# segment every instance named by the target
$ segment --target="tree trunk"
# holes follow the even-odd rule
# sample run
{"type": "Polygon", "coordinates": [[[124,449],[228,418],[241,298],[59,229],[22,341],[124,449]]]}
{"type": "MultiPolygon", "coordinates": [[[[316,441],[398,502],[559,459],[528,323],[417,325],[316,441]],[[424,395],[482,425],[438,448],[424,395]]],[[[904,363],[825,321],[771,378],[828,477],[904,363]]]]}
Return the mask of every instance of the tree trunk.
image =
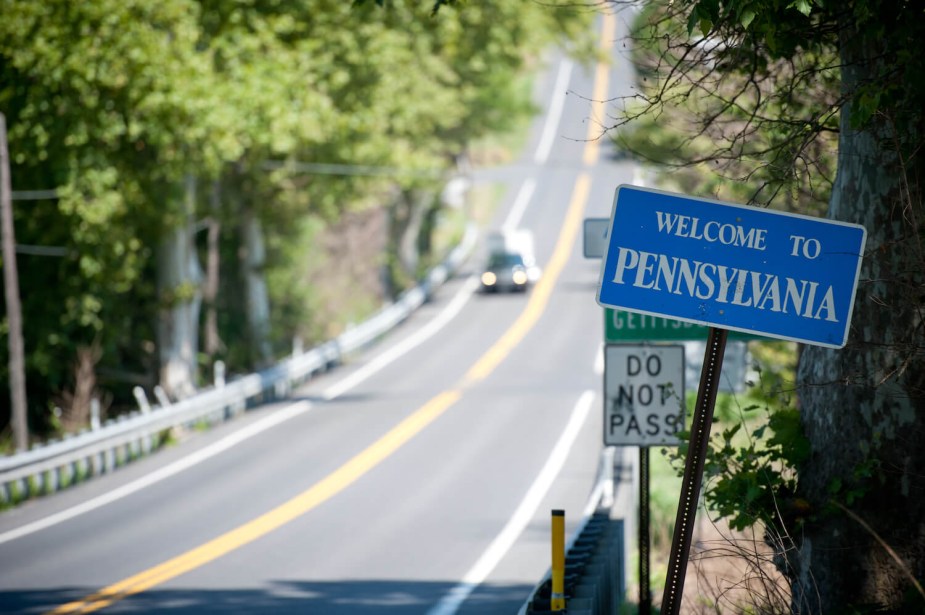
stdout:
{"type": "Polygon", "coordinates": [[[98,398],[96,367],[102,356],[102,350],[99,342],[95,340],[92,344],[78,346],[76,352],[76,363],[74,369],[74,387],[72,392],[65,392],[62,396],[62,407],[63,413],[61,417],[62,426],[67,433],[75,433],[91,425],[92,408],[93,400],[98,398]]]}
{"type": "Polygon", "coordinates": [[[244,244],[242,257],[245,293],[246,297],[245,304],[251,348],[256,355],[257,366],[264,366],[272,360],[270,341],[270,315],[269,296],[264,275],[266,256],[261,222],[251,207],[245,205],[242,209],[242,235],[244,244]]]}
{"type": "Polygon", "coordinates": [[[389,244],[388,249],[392,266],[388,287],[392,296],[416,282],[418,265],[420,260],[420,235],[427,211],[427,194],[420,191],[408,189],[400,191],[389,210],[389,244]]]}
{"type": "Polygon", "coordinates": [[[204,351],[211,360],[223,348],[218,329],[217,307],[216,303],[219,289],[220,263],[220,249],[219,242],[221,231],[220,211],[221,189],[220,181],[216,180],[213,184],[210,196],[210,216],[207,221],[207,254],[206,273],[203,292],[203,299],[206,311],[204,326],[204,351]]]}
{"type": "Polygon", "coordinates": [[[0,209],[2,213],[2,256],[4,275],[4,285],[7,313],[11,402],[11,424],[13,432],[15,451],[23,451],[28,449],[28,427],[25,374],[24,345],[22,333],[22,320],[15,246],[16,246],[12,207],[12,185],[10,174],[9,155],[5,114],[0,113],[0,209]]]}
{"type": "Polygon", "coordinates": [[[202,296],[201,290],[202,272],[195,249],[193,219],[195,200],[195,178],[187,177],[185,184],[184,206],[185,210],[184,223],[169,231],[159,247],[158,262],[158,277],[159,295],[163,304],[158,325],[158,343],[160,358],[160,383],[168,394],[176,398],[183,398],[192,395],[195,391],[197,365],[199,318],[202,296]]]}
{"type": "MultiPolygon", "coordinates": [[[[813,455],[800,471],[800,492],[812,505],[813,514],[800,532],[793,531],[796,550],[789,554],[794,613],[854,613],[848,606],[882,608],[892,612],[925,606],[915,579],[925,579],[925,364],[922,303],[925,296],[921,181],[925,176],[922,153],[914,154],[921,135],[921,115],[898,123],[887,113],[877,115],[859,129],[852,122],[861,111],[855,102],[842,109],[838,172],[830,204],[830,218],[863,224],[869,232],[848,345],[840,350],[806,346],[799,357],[798,384],[804,427],[813,455]]],[[[854,95],[865,82],[878,76],[884,52],[882,39],[843,27],[840,44],[844,93],[854,95]]]]}

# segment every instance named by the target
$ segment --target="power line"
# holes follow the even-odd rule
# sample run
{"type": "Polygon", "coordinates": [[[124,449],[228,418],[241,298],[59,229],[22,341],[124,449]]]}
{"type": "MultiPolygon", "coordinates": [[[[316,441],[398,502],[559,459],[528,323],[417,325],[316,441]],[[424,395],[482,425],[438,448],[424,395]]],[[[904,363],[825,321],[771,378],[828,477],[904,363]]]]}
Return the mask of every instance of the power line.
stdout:
{"type": "Polygon", "coordinates": [[[11,191],[11,197],[13,201],[23,201],[46,200],[55,199],[59,197],[57,189],[52,189],[48,190],[33,190],[11,191]]]}
{"type": "Polygon", "coordinates": [[[439,177],[443,174],[442,170],[433,168],[429,169],[415,169],[367,165],[358,165],[327,163],[313,163],[293,161],[281,161],[267,160],[262,163],[261,167],[268,170],[285,169],[305,173],[333,175],[385,176],[439,177]]]}
{"type": "Polygon", "coordinates": [[[69,252],[67,248],[63,247],[30,245],[16,244],[16,251],[18,254],[22,254],[38,256],[45,256],[62,257],[67,256],[69,252]]]}

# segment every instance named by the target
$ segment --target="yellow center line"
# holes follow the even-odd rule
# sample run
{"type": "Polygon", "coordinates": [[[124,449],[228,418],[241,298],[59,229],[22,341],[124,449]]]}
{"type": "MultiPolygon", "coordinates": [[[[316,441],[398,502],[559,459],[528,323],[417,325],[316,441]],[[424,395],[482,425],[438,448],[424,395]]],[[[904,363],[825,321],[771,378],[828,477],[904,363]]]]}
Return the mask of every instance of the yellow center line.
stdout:
{"type": "Polygon", "coordinates": [[[332,473],[301,494],[259,517],[177,557],[116,583],[80,600],[62,605],[50,612],[56,614],[93,612],[131,595],[144,591],[212,561],[265,535],[306,513],[341,492],[398,449],[442,414],[462,396],[458,390],[451,390],[439,394],[375,442],[332,473]]]}
{"type": "Polygon", "coordinates": [[[464,386],[483,379],[495,369],[498,365],[534,326],[545,309],[555,284],[565,265],[571,252],[582,218],[590,187],[590,176],[586,173],[582,173],[576,182],[566,216],[555,249],[543,275],[534,287],[527,305],[516,321],[504,334],[470,369],[464,377],[464,386]]]}
{"type": "Polygon", "coordinates": [[[590,187],[590,177],[584,172],[576,182],[566,217],[555,250],[544,275],[534,288],[527,305],[518,319],[506,332],[474,365],[465,376],[461,387],[440,393],[367,448],[306,491],[261,516],[187,552],[79,600],[64,604],[49,612],[54,615],[70,613],[91,613],[127,597],[144,591],[206,564],[261,537],[301,516],[343,491],[407,442],[440,416],[462,397],[461,389],[488,376],[536,323],[549,301],[553,288],[567,261],[575,240],[590,187]]]}
{"type": "MultiPolygon", "coordinates": [[[[557,243],[544,275],[534,288],[523,312],[509,329],[468,371],[459,387],[440,393],[402,421],[383,436],[332,473],[302,493],[264,514],[174,558],[104,588],[81,599],[61,605],[47,614],[90,613],[102,609],[129,596],[140,593],[202,566],[254,541],[305,514],[349,487],[437,419],[460,399],[464,388],[487,377],[535,325],[547,306],[554,287],[566,264],[574,244],[590,189],[590,176],[583,172],[577,179],[557,243]]],[[[599,64],[596,74],[594,104],[603,108],[607,77],[606,68],[599,64]],[[599,93],[601,79],[604,79],[603,93],[599,93]]],[[[597,140],[589,140],[584,151],[584,164],[593,165],[597,160],[597,140]]],[[[613,40],[613,15],[607,15],[604,21],[604,44],[613,40]]]]}
{"type": "MultiPolygon", "coordinates": [[[[124,598],[144,591],[206,564],[261,537],[303,515],[347,488],[429,425],[461,398],[462,392],[457,388],[439,394],[341,467],[301,494],[259,517],[187,552],[81,599],[56,607],[50,614],[87,613],[96,611],[124,598]]],[[[576,182],[561,233],[544,275],[534,288],[527,305],[517,320],[505,333],[474,365],[465,376],[460,389],[487,377],[533,327],[546,308],[555,284],[571,253],[590,188],[590,176],[583,172],[576,182]]]]}

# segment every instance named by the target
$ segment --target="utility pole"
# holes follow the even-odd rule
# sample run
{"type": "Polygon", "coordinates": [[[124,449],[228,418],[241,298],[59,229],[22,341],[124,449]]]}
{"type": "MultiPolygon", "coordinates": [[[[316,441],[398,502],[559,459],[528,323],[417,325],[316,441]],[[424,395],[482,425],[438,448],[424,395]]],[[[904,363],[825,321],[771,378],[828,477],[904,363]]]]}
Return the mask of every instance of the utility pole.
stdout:
{"type": "Polygon", "coordinates": [[[0,222],[2,222],[2,251],[5,295],[9,328],[9,365],[12,415],[11,420],[16,451],[25,451],[28,447],[28,434],[23,342],[21,306],[20,302],[12,208],[12,194],[5,114],[0,111],[0,222]]]}

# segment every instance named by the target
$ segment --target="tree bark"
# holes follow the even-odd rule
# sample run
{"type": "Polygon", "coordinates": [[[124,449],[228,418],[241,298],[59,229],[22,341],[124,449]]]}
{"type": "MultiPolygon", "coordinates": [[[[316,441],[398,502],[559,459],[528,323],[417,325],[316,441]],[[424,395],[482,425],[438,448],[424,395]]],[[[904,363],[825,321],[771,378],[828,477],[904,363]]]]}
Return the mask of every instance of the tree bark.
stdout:
{"type": "Polygon", "coordinates": [[[207,221],[207,255],[206,272],[203,293],[203,299],[206,311],[204,326],[204,351],[211,360],[221,350],[222,344],[218,329],[217,302],[219,287],[220,265],[220,251],[219,242],[221,231],[220,211],[221,191],[221,183],[217,180],[213,183],[210,198],[210,216],[207,221]]]}
{"type": "Polygon", "coordinates": [[[163,304],[158,324],[158,343],[160,359],[160,383],[168,394],[176,398],[188,397],[195,392],[198,349],[199,317],[202,298],[201,284],[203,276],[195,249],[193,219],[195,200],[195,178],[188,177],[185,183],[184,206],[184,223],[169,231],[159,247],[158,262],[158,277],[159,295],[163,304]]]}
{"type": "Polygon", "coordinates": [[[412,189],[399,191],[389,211],[389,250],[393,264],[393,269],[390,273],[389,285],[389,293],[393,295],[411,285],[416,279],[421,254],[419,248],[421,231],[427,211],[427,193],[412,189]]]}
{"type": "Polygon", "coordinates": [[[843,90],[855,99],[842,110],[838,170],[830,204],[830,218],[863,224],[869,232],[848,345],[840,350],[806,346],[801,353],[797,378],[805,433],[811,442],[812,456],[800,471],[800,495],[812,503],[813,515],[799,534],[788,561],[793,585],[793,611],[797,613],[848,613],[849,606],[882,608],[895,613],[922,599],[916,580],[925,578],[925,367],[923,316],[925,257],[921,182],[925,175],[920,148],[922,112],[900,124],[888,109],[857,128],[858,90],[879,76],[888,55],[884,41],[843,24],[840,43],[843,90]]]}
{"type": "Polygon", "coordinates": [[[2,249],[5,294],[8,326],[9,363],[11,402],[11,421],[15,451],[25,451],[28,447],[28,429],[23,335],[17,264],[15,247],[16,243],[12,209],[12,185],[10,175],[9,155],[5,114],[0,113],[0,209],[2,213],[2,249]]]}
{"type": "Polygon", "coordinates": [[[272,354],[270,342],[270,312],[269,295],[264,275],[266,256],[261,222],[251,207],[245,205],[242,210],[243,264],[244,285],[246,297],[245,305],[252,350],[255,354],[258,366],[264,366],[272,360],[272,354]]]}

